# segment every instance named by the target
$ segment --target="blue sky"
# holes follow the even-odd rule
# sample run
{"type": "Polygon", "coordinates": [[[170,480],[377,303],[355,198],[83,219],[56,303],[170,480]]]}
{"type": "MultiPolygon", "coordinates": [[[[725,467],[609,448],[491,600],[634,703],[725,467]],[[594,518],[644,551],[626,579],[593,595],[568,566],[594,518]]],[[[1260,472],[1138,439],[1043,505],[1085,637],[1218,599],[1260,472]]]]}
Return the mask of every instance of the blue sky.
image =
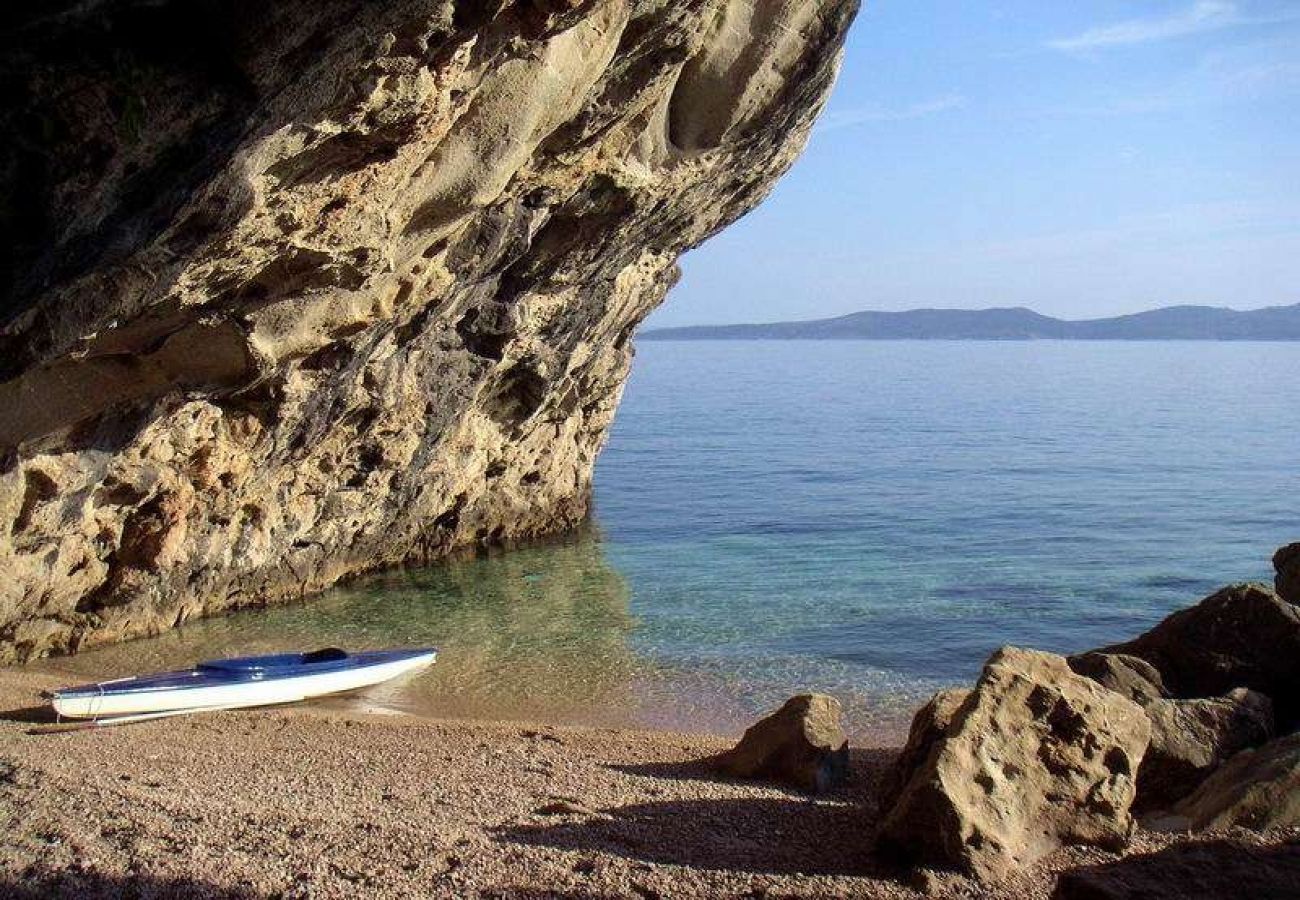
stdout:
{"type": "Polygon", "coordinates": [[[1178,0],[1174,2],[961,2],[957,0],[867,0],[851,35],[840,81],[805,155],[760,208],[683,260],[685,277],[651,321],[659,325],[814,318],[870,308],[1025,306],[1067,318],[1109,315],[1183,302],[1246,308],[1300,302],[1300,0],[1178,0]]]}

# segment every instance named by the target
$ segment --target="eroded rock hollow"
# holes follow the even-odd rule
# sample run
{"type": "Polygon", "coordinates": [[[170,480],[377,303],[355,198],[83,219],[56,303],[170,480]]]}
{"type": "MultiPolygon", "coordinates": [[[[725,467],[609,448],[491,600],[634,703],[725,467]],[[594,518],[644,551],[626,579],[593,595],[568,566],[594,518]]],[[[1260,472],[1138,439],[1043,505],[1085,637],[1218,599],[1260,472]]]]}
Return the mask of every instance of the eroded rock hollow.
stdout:
{"type": "Polygon", "coordinates": [[[50,0],[14,4],[0,33],[4,144],[0,148],[0,236],[7,250],[0,274],[0,661],[13,661],[153,632],[214,611],[299,597],[358,571],[568,528],[586,515],[591,474],[632,358],[631,334],[676,280],[678,256],[754,206],[799,153],[832,82],[856,0],[384,0],[280,0],[272,5],[235,0],[50,0]]]}

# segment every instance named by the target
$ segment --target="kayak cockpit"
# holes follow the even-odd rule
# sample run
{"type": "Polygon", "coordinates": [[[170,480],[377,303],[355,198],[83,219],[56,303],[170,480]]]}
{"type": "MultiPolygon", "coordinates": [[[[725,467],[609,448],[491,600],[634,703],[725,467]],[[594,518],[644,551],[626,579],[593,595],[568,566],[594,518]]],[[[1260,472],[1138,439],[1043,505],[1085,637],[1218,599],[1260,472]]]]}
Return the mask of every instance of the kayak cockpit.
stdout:
{"type": "Polygon", "coordinates": [[[292,653],[233,658],[200,662],[197,667],[199,671],[221,674],[221,673],[244,674],[272,670],[301,669],[308,667],[345,662],[352,658],[348,651],[331,647],[304,653],[292,653]]]}

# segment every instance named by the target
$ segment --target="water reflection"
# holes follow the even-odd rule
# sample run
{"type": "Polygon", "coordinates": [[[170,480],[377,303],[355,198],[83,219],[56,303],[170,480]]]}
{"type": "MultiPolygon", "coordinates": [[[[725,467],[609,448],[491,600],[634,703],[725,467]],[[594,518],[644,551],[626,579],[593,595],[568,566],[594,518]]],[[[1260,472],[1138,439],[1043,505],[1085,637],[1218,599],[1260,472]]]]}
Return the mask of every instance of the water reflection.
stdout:
{"type": "Polygon", "coordinates": [[[567,540],[424,568],[383,573],[334,590],[306,604],[245,612],[190,623],[159,637],[110,647],[51,663],[55,668],[98,679],[151,670],[184,667],[206,658],[335,645],[356,649],[406,645],[433,645],[440,649],[439,661],[428,673],[372,689],[354,701],[425,715],[541,719],[571,722],[625,724],[634,698],[637,666],[627,640],[636,623],[629,612],[629,585],[604,559],[597,535],[588,530],[567,540]]]}
{"type": "MultiPolygon", "coordinates": [[[[381,573],[333,590],[303,604],[248,611],[189,623],[162,635],[41,663],[71,680],[88,681],[191,666],[202,659],[337,646],[353,649],[433,645],[439,649],[438,663],[425,673],[346,697],[314,701],[325,706],[398,711],[422,716],[546,722],[735,734],[797,690],[826,690],[843,700],[850,735],[900,733],[917,692],[880,681],[881,672],[765,645],[770,623],[753,614],[739,620],[727,591],[703,604],[708,615],[687,615],[668,601],[640,606],[650,622],[635,617],[630,584],[608,560],[594,525],[569,538],[429,567],[381,573]],[[715,632],[720,625],[763,638],[737,653],[735,643],[715,632]]],[[[724,586],[731,576],[719,569],[724,586]]]]}

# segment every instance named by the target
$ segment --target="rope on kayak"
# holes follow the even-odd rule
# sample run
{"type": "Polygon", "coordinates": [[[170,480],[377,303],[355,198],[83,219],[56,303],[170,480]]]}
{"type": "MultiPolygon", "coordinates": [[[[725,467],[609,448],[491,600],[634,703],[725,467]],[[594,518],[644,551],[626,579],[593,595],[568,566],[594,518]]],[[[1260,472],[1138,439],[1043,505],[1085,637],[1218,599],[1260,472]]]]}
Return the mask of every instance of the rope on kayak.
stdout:
{"type": "Polygon", "coordinates": [[[105,701],[106,693],[102,681],[95,684],[97,691],[96,699],[92,701],[90,708],[92,722],[99,722],[99,713],[105,701]]]}

